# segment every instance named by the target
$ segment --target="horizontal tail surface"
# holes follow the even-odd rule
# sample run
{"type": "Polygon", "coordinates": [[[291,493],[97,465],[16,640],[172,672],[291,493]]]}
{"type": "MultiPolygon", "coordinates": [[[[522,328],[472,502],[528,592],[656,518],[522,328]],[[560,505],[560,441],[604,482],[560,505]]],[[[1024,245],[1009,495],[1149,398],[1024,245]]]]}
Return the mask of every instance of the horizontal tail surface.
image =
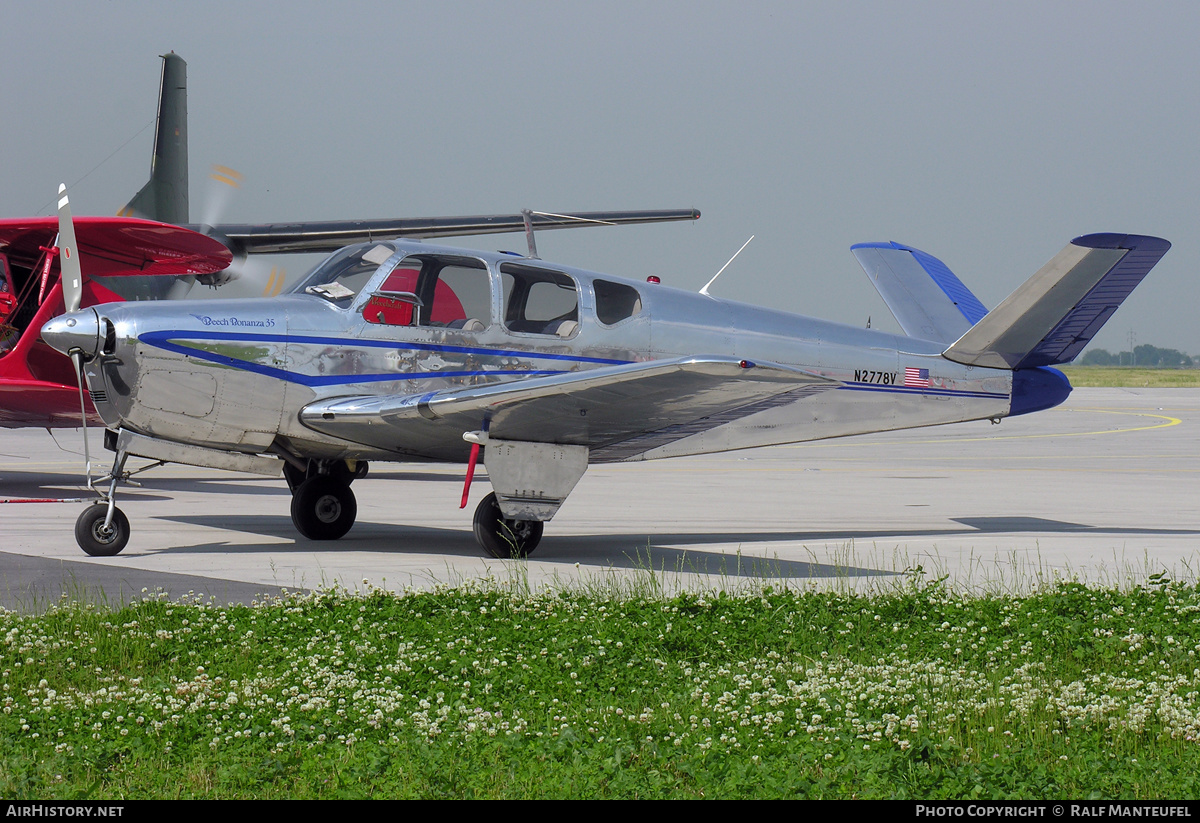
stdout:
{"type": "Polygon", "coordinates": [[[1075,358],[1170,247],[1170,243],[1160,238],[1139,235],[1095,234],[1074,239],[1071,243],[1000,304],[967,331],[943,353],[947,359],[969,365],[1013,370],[1068,363],[1075,358]]]}
{"type": "Polygon", "coordinates": [[[942,261],[917,249],[893,242],[856,244],[851,250],[906,335],[950,345],[987,314],[986,308],[942,261]]]}

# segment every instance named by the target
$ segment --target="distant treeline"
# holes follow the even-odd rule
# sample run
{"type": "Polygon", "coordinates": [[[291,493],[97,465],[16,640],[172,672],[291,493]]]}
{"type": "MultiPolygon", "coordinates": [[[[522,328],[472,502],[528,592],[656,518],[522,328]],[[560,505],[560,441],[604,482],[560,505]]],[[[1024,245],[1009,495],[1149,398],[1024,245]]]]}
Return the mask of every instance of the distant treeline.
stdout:
{"type": "Polygon", "coordinates": [[[1124,351],[1115,354],[1103,349],[1089,349],[1077,364],[1085,366],[1132,366],[1156,368],[1191,368],[1200,366],[1195,359],[1175,349],[1164,349],[1149,345],[1139,345],[1134,348],[1132,352],[1124,351]]]}

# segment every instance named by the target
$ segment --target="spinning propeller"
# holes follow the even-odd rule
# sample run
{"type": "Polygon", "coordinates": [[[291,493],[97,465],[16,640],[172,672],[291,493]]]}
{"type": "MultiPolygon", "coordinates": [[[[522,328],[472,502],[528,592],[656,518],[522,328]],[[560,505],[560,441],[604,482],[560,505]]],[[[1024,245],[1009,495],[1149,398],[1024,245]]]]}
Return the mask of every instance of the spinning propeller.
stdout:
{"type": "Polygon", "coordinates": [[[228,166],[214,165],[210,174],[205,214],[199,228],[200,232],[224,243],[234,255],[233,263],[219,273],[198,277],[203,285],[218,286],[234,280],[242,280],[255,286],[263,284],[262,296],[275,296],[281,292],[287,272],[280,266],[267,266],[265,262],[251,259],[246,253],[215,230],[214,226],[221,225],[220,217],[229,204],[244,178],[242,174],[228,166]]]}

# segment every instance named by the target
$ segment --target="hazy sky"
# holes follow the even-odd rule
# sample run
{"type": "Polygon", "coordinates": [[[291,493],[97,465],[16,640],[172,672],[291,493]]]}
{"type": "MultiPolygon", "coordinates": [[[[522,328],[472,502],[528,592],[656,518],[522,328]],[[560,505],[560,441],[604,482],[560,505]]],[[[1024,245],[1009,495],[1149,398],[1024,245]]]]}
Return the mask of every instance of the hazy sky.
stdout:
{"type": "MultiPolygon", "coordinates": [[[[1156,234],[1175,245],[1095,341],[1110,351],[1145,342],[1200,354],[1197,314],[1200,195],[1200,3],[1190,2],[586,2],[358,2],[316,3],[23,2],[4,0],[0,139],[5,155],[0,217],[48,214],[57,182],[72,183],[75,213],[112,214],[145,182],[162,52],[173,50],[187,59],[193,219],[203,214],[208,166],[225,163],[247,176],[243,189],[220,218],[233,222],[603,209],[699,207],[704,216],[695,224],[545,233],[538,238],[542,257],[575,266],[699,289],[751,234],[758,236],[711,290],[716,294],[860,325],[896,328],[848,250],[855,241],[899,240],[939,256],[990,308],[1077,235],[1100,231],[1156,234]]],[[[474,246],[522,249],[522,238],[481,238],[474,246]]]]}

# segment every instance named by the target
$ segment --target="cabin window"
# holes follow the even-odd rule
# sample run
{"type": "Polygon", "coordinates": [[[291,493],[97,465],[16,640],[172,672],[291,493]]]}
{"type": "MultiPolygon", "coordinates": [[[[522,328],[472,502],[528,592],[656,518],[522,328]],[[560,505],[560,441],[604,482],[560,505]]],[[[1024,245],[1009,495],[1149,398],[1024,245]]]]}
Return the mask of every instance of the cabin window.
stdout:
{"type": "Polygon", "coordinates": [[[639,292],[629,285],[596,279],[593,283],[597,318],[602,324],[613,325],[640,313],[642,309],[642,303],[639,292]]]}
{"type": "Polygon", "coordinates": [[[504,325],[512,332],[553,335],[565,338],[574,336],[578,330],[578,288],[575,281],[563,273],[524,265],[505,263],[500,268],[504,294],[504,325]]]}
{"type": "Polygon", "coordinates": [[[389,325],[415,325],[481,331],[491,323],[491,290],[489,274],[482,262],[470,259],[419,254],[400,261],[364,306],[363,315],[368,322],[389,325]]]}

